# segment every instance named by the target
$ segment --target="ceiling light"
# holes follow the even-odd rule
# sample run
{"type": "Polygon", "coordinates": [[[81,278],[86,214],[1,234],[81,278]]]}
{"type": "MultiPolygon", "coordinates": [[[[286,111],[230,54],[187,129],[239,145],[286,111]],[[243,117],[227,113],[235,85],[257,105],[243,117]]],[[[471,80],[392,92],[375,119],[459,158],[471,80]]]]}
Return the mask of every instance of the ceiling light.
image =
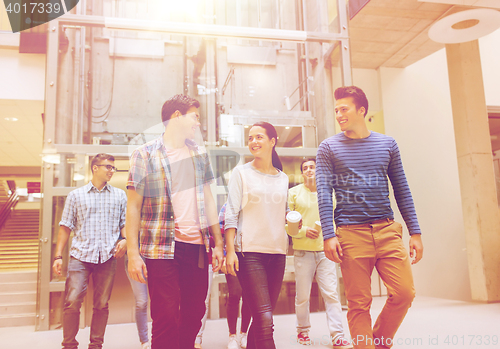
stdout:
{"type": "Polygon", "coordinates": [[[42,157],[42,161],[43,161],[47,163],[56,164],[60,164],[60,155],[58,154],[47,154],[42,157]]]}
{"type": "Polygon", "coordinates": [[[73,178],[74,181],[80,181],[85,179],[84,175],[83,175],[79,173],[74,173],[73,178]]]}

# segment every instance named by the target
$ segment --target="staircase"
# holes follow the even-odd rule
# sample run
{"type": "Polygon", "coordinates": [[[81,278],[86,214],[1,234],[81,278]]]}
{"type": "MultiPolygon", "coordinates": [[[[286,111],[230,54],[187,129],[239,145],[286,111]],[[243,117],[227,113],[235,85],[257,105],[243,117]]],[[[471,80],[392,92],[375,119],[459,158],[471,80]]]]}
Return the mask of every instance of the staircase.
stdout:
{"type": "Polygon", "coordinates": [[[14,210],[2,229],[0,231],[0,272],[4,271],[27,270],[36,270],[38,266],[39,226],[39,209],[30,209],[28,210],[14,210]]]}
{"type": "Polygon", "coordinates": [[[14,210],[4,226],[0,231],[0,327],[27,326],[35,326],[36,310],[37,280],[39,233],[39,209],[30,209],[28,210],[14,210]]]}
{"type": "Polygon", "coordinates": [[[36,317],[37,276],[37,270],[28,271],[24,270],[13,272],[0,272],[0,327],[29,326],[34,326],[36,317]]]}

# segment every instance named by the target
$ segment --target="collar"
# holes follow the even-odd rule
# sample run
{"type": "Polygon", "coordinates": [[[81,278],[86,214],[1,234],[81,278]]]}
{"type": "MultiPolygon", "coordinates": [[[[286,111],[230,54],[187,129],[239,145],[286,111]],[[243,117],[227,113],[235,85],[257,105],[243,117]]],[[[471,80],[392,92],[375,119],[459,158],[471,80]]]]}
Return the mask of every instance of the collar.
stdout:
{"type": "MultiPolygon", "coordinates": [[[[83,188],[85,188],[85,192],[89,192],[93,190],[93,189],[98,192],[100,191],[93,185],[92,181],[88,181],[90,182],[83,188]]],[[[106,190],[111,191],[111,186],[107,182],[101,191],[106,190]]]]}

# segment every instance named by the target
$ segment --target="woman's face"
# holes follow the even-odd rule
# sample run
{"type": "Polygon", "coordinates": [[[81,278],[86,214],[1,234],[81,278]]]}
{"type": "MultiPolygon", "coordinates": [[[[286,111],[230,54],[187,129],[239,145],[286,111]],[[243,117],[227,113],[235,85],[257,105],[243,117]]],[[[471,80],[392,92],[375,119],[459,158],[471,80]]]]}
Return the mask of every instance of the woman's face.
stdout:
{"type": "Polygon", "coordinates": [[[254,157],[259,157],[266,156],[270,155],[275,144],[275,138],[270,139],[267,135],[266,130],[262,127],[258,126],[254,126],[249,130],[248,145],[250,151],[254,157]]]}

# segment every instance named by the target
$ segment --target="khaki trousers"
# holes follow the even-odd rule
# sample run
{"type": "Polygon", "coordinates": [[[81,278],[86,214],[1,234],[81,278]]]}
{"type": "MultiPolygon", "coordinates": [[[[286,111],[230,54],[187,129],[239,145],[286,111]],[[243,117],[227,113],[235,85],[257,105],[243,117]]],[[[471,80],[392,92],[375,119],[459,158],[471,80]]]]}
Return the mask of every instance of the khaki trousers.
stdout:
{"type": "Polygon", "coordinates": [[[390,348],[396,332],[403,320],[415,296],[415,291],[409,257],[402,240],[402,225],[390,219],[384,219],[367,224],[349,225],[338,226],[336,233],[343,252],[342,264],[340,264],[345,285],[346,297],[348,301],[348,312],[347,317],[354,348],[390,348]],[[372,330],[371,316],[369,312],[372,300],[371,291],[371,274],[375,266],[388,291],[388,297],[384,307],[374,325],[372,330]]]}

